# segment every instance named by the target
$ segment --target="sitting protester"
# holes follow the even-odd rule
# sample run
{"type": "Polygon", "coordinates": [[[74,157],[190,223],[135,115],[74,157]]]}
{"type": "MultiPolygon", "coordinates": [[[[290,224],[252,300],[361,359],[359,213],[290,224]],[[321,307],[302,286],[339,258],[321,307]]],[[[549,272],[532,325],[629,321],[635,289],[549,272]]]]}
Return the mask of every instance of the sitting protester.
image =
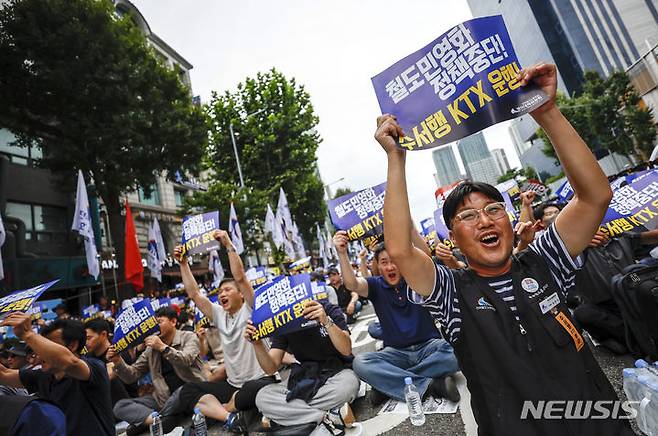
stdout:
{"type": "Polygon", "coordinates": [[[113,346],[108,350],[107,359],[114,364],[114,370],[123,383],[133,383],[148,373],[151,377],[154,390],[152,395],[119,400],[114,407],[114,414],[117,419],[124,420],[131,424],[126,432],[128,436],[139,434],[147,430],[152,421],[151,414],[154,410],[159,411],[162,418],[163,431],[168,432],[172,431],[179,417],[177,415],[185,411],[179,397],[182,386],[187,382],[203,380],[199,355],[199,342],[195,333],[177,330],[177,313],[170,307],[160,307],[155,314],[161,334],[147,337],[144,341],[146,349],[132,365],[127,365],[122,358],[116,354],[113,346]]]}
{"type": "Polygon", "coordinates": [[[224,363],[223,352],[221,344],[221,338],[218,329],[211,324],[207,325],[209,326],[198,329],[196,333],[200,342],[201,355],[204,360],[207,358],[208,360],[204,366],[204,377],[210,382],[216,382],[226,379],[226,371],[224,363]]]}
{"type": "MultiPolygon", "coordinates": [[[[336,292],[339,306],[346,316],[347,322],[349,324],[355,323],[362,306],[357,293],[347,288],[344,283],[339,270],[333,266],[328,269],[328,277],[330,284],[336,292]]],[[[348,263],[348,267],[354,275],[354,270],[352,269],[352,265],[348,263]]],[[[343,271],[348,271],[344,267],[343,271]]]]}
{"type": "Polygon", "coordinates": [[[316,320],[319,325],[272,337],[271,350],[263,344],[264,340],[253,340],[257,331],[250,320],[245,333],[245,338],[251,340],[259,363],[265,372],[270,373],[278,369],[287,350],[293,354],[299,363],[293,363],[288,381],[264,387],[256,396],[256,405],[272,426],[299,427],[298,431],[310,433],[323,424],[329,427],[350,425],[354,420],[349,404],[357,395],[360,383],[356,375],[350,368],[352,359],[351,339],[344,316],[338,307],[323,300],[309,302],[302,313],[307,320],[316,320]]]}
{"type": "Polygon", "coordinates": [[[267,373],[260,368],[253,348],[243,337],[244,330],[253,310],[254,290],[246,276],[243,264],[226,231],[216,231],[214,237],[221,242],[228,252],[230,267],[233,278],[226,278],[219,283],[219,304],[212,303],[207,297],[200,293],[195,279],[185,258],[181,256],[183,247],[177,246],[174,251],[175,258],[179,262],[186,293],[194,302],[196,306],[217,328],[222,343],[226,380],[215,382],[187,383],[180,394],[186,408],[190,413],[196,406],[207,417],[224,423],[224,430],[240,433],[246,431],[243,417],[239,412],[255,408],[256,393],[264,386],[277,381],[278,374],[275,369],[267,373]]]}
{"type": "Polygon", "coordinates": [[[38,370],[27,368],[16,370],[0,366],[0,384],[24,389],[56,404],[65,413],[67,434],[73,436],[83,435],[106,436],[115,436],[115,429],[113,425],[109,378],[105,367],[100,360],[79,356],[85,344],[85,331],[82,322],[69,319],[58,319],[43,327],[39,335],[32,330],[30,315],[23,313],[12,313],[2,321],[2,326],[11,326],[15,335],[23,341],[42,358],[42,369],[38,370]]]}
{"type": "Polygon", "coordinates": [[[106,355],[111,345],[110,338],[110,324],[104,319],[100,318],[96,318],[85,323],[87,356],[97,358],[107,365],[106,366],[110,380],[110,387],[112,404],[113,408],[119,400],[131,397],[130,396],[123,382],[119,379],[114,371],[114,364],[107,360],[106,355]]]}
{"type": "MultiPolygon", "coordinates": [[[[411,377],[421,396],[432,396],[457,402],[460,398],[455,382],[451,375],[459,370],[458,364],[452,348],[441,336],[433,321],[431,314],[424,307],[412,303],[406,298],[407,286],[396,265],[390,259],[384,246],[379,246],[374,253],[381,275],[365,279],[355,276],[350,269],[343,267],[349,265],[347,250],[348,239],[346,231],[338,231],[333,239],[344,274],[343,279],[348,287],[371,301],[379,320],[379,326],[385,349],[380,351],[358,354],[353,363],[354,372],[363,380],[372,386],[374,392],[373,403],[378,404],[389,398],[404,402],[404,378],[411,377]]],[[[380,335],[375,326],[370,334],[380,335]]]]}

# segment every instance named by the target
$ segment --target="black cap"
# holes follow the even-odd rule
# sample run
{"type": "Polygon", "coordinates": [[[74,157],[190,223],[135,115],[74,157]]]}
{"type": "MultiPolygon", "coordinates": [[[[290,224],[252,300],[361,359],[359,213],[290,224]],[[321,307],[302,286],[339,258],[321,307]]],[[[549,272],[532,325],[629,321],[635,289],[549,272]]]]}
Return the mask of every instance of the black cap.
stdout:
{"type": "Polygon", "coordinates": [[[339,270],[335,267],[329,267],[327,271],[328,276],[329,275],[334,274],[340,274],[339,270]]]}

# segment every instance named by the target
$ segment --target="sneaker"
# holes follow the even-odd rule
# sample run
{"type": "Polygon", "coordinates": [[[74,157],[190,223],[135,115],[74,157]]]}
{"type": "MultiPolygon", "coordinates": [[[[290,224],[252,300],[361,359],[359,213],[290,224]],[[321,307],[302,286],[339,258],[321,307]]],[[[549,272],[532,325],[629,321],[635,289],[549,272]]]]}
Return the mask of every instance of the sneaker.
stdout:
{"type": "Polygon", "coordinates": [[[437,378],[434,378],[427,391],[428,393],[436,398],[445,398],[453,402],[459,402],[461,398],[454,379],[451,375],[448,375],[437,378]]]}
{"type": "Polygon", "coordinates": [[[339,408],[333,408],[328,411],[327,416],[336,428],[340,429],[351,428],[356,420],[352,410],[349,403],[345,403],[339,408]]]}
{"type": "Polygon", "coordinates": [[[246,434],[247,430],[246,429],[246,425],[240,413],[236,412],[234,413],[230,413],[225,422],[223,428],[226,431],[239,434],[246,434]]]}

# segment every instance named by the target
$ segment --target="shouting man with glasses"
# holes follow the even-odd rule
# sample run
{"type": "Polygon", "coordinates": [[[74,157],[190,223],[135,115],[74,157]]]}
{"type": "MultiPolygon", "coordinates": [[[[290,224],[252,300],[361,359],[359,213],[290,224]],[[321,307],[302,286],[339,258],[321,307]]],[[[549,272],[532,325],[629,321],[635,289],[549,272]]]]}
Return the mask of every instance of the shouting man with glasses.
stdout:
{"type": "Polygon", "coordinates": [[[468,269],[454,270],[434,263],[425,253],[414,247],[405,176],[405,152],[397,146],[397,138],[404,133],[393,116],[385,115],[379,118],[375,137],[388,155],[388,181],[384,211],[384,232],[388,253],[408,283],[410,301],[422,302],[441,323],[444,335],[452,345],[468,384],[479,435],[632,435],[628,421],[618,420],[620,404],[614,390],[592,355],[565,304],[567,292],[573,287],[576,270],[582,266],[581,253],[589,244],[603,217],[612,195],[607,179],[587,146],[555,105],[557,73],[554,65],[541,64],[525,70],[517,77],[522,86],[534,81],[550,99],[531,114],[549,136],[576,196],[552,225],[525,250],[513,253],[514,232],[504,207],[502,194],[489,184],[465,182],[453,190],[443,205],[443,215],[452,239],[467,259],[468,269]]]}

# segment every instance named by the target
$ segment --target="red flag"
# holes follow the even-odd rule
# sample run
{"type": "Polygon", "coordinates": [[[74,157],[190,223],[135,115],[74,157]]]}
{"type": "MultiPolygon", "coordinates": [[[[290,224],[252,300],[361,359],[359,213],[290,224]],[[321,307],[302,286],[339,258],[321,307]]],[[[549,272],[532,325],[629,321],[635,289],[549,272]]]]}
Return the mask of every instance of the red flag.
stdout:
{"type": "Polygon", "coordinates": [[[140,250],[130,207],[126,198],[125,205],[126,211],[125,234],[125,278],[127,282],[132,283],[137,292],[143,289],[144,286],[143,281],[143,268],[140,250]]]}

